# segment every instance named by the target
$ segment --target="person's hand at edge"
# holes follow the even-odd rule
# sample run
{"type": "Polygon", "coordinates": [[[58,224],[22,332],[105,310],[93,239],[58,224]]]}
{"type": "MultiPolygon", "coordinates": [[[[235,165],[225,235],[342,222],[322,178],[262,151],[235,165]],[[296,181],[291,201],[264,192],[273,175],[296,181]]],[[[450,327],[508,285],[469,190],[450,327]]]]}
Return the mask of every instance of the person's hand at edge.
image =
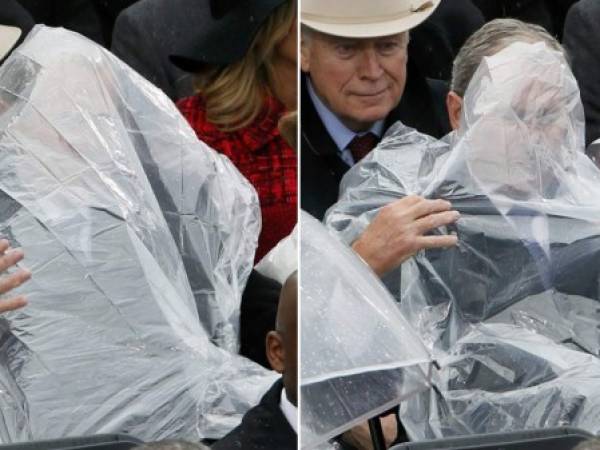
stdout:
{"type": "Polygon", "coordinates": [[[384,206],[365,230],[352,244],[352,248],[373,270],[377,275],[382,276],[402,263],[422,249],[451,247],[457,244],[457,237],[453,235],[425,235],[430,231],[436,228],[454,223],[461,215],[456,211],[450,210],[451,203],[444,200],[430,200],[414,195],[410,195],[384,206]]]}
{"type": "MultiPolygon", "coordinates": [[[[0,239],[0,273],[4,273],[8,269],[14,266],[25,257],[22,250],[18,249],[11,249],[7,239],[0,239]]],[[[3,275],[0,279],[0,295],[7,294],[24,283],[31,278],[31,271],[22,268],[9,275],[3,275]]],[[[0,313],[11,311],[22,307],[26,305],[27,301],[24,295],[17,296],[0,299],[0,313]]]]}

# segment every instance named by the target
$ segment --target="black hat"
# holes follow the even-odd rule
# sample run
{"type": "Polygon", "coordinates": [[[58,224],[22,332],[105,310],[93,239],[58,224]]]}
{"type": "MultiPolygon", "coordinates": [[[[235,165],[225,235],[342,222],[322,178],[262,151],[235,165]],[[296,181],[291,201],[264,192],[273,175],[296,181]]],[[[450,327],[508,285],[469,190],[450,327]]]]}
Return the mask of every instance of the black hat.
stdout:
{"type": "Polygon", "coordinates": [[[183,70],[190,72],[196,72],[206,65],[227,65],[240,60],[245,55],[258,31],[264,22],[277,7],[290,0],[210,0],[211,19],[206,27],[191,35],[183,46],[170,56],[171,62],[183,70]]]}
{"type": "Polygon", "coordinates": [[[22,42],[35,23],[30,14],[18,3],[14,0],[1,0],[3,4],[0,10],[0,25],[3,26],[2,32],[0,54],[0,63],[7,57],[9,52],[22,42]],[[12,30],[16,30],[14,36],[12,30]]]}

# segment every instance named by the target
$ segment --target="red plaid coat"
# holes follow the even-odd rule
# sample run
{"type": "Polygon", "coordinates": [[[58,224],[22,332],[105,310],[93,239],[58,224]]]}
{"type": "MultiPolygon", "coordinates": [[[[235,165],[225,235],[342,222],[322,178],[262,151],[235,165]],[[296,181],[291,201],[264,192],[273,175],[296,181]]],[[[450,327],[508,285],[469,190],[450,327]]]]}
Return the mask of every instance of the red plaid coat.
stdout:
{"type": "Polygon", "coordinates": [[[177,101],[177,105],[200,139],[215,150],[227,156],[244,176],[248,179],[258,192],[262,215],[262,227],[255,259],[256,263],[283,238],[291,232],[297,221],[297,154],[281,136],[277,127],[279,119],[285,112],[284,106],[272,96],[267,99],[263,113],[249,126],[233,132],[223,132],[207,121],[205,107],[202,97],[198,95],[177,101]]]}

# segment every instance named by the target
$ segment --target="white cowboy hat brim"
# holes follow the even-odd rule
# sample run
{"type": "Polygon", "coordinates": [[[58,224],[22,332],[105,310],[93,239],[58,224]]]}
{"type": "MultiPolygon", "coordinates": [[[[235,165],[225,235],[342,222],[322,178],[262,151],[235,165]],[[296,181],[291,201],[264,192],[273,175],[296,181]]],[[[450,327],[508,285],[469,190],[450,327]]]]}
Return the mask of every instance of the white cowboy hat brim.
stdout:
{"type": "Polygon", "coordinates": [[[12,26],[0,25],[0,60],[4,58],[10,51],[18,41],[23,31],[20,28],[12,26]]]}
{"type": "Polygon", "coordinates": [[[407,12],[401,14],[396,17],[389,15],[378,17],[372,17],[367,19],[347,18],[349,19],[337,18],[333,19],[320,17],[302,12],[301,14],[301,23],[313,29],[326,34],[343,37],[356,38],[367,38],[380,37],[397,34],[408,30],[417,26],[430,16],[437,7],[441,0],[432,0],[429,7],[421,11],[407,12]]]}

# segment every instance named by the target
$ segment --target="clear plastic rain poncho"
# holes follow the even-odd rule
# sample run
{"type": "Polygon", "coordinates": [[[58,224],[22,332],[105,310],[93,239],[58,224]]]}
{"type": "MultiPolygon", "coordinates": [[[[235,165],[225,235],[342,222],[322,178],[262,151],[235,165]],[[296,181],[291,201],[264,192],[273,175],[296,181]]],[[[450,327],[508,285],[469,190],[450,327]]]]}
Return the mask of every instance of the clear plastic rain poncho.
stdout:
{"type": "Polygon", "coordinates": [[[402,400],[428,387],[431,358],[423,345],[402,316],[393,299],[379,280],[361,260],[327,231],[317,220],[302,211],[301,218],[301,335],[300,376],[302,448],[314,448],[355,425],[398,404],[402,400]]]}
{"type": "Polygon", "coordinates": [[[26,252],[25,265],[33,271],[33,279],[20,290],[30,298],[28,306],[3,318],[0,352],[0,442],[8,442],[100,433],[128,433],[142,439],[221,437],[239,423],[244,412],[258,401],[275,379],[273,374],[228,351],[237,348],[237,321],[241,291],[251,268],[260,225],[256,193],[229,161],[200,142],[168,98],[101,47],[78,35],[61,29],[36,27],[0,69],[0,231],[26,252]]]}
{"type": "Polygon", "coordinates": [[[462,215],[457,224],[434,232],[458,234],[458,247],[422,251],[383,279],[400,304],[400,309],[443,368],[429,397],[407,403],[402,413],[409,434],[416,439],[462,434],[566,425],[578,426],[593,432],[600,431],[600,372],[597,358],[600,353],[600,172],[584,154],[584,120],[577,84],[562,54],[541,44],[515,43],[481,62],[464,96],[460,128],[439,142],[397,123],[388,133],[381,145],[344,177],[340,201],[330,209],[325,221],[348,242],[353,242],[384,204],[411,193],[449,200],[462,215]]]}

